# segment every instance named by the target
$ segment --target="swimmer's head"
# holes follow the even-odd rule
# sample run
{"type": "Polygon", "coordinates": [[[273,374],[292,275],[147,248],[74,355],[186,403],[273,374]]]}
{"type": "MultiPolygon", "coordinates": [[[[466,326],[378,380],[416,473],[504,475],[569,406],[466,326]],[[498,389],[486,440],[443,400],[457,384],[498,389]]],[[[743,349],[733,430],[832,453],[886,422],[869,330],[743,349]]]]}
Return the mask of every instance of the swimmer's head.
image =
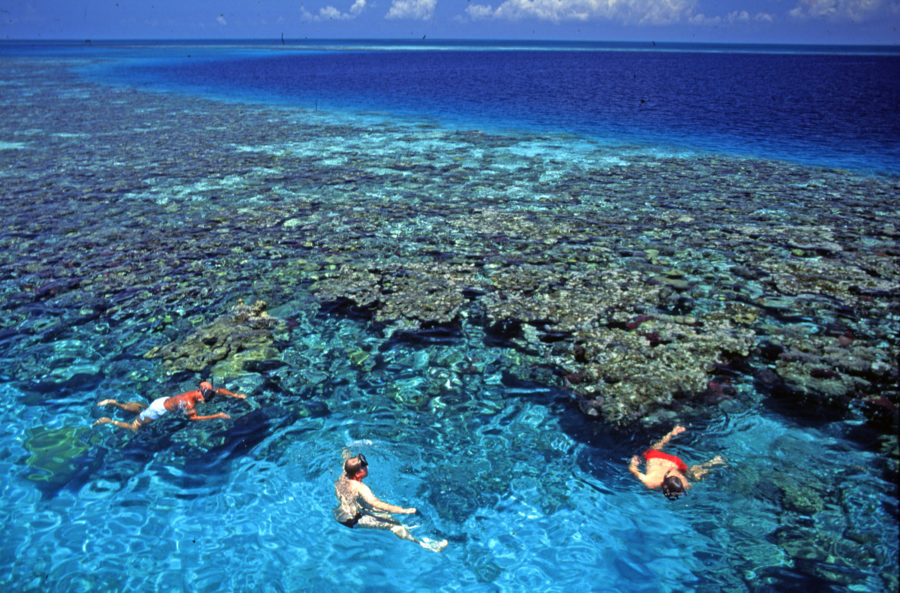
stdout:
{"type": "Polygon", "coordinates": [[[201,382],[199,387],[202,397],[203,395],[204,402],[208,402],[212,400],[216,393],[211,383],[205,381],[201,382]]]}
{"type": "Polygon", "coordinates": [[[672,500],[677,500],[678,498],[686,493],[684,483],[680,477],[667,473],[662,484],[662,492],[667,499],[672,500]]]}
{"type": "Polygon", "coordinates": [[[345,472],[348,477],[353,478],[360,472],[366,469],[368,465],[366,458],[363,454],[360,454],[355,457],[350,458],[346,460],[343,467],[345,472]]]}

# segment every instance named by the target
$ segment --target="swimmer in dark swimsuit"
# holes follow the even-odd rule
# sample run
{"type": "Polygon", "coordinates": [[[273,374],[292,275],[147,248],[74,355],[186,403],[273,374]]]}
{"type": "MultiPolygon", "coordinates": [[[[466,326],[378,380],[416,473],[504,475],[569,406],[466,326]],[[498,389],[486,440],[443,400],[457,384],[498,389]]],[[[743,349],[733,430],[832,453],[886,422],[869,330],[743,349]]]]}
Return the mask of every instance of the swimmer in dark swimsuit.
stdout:
{"type": "Polygon", "coordinates": [[[632,457],[629,466],[629,471],[633,474],[646,486],[652,489],[661,487],[664,495],[670,500],[675,500],[680,496],[686,493],[687,488],[691,487],[688,476],[695,481],[701,479],[714,467],[726,464],[722,456],[717,456],[705,463],[689,467],[677,456],[662,452],[662,448],[674,437],[686,431],[685,427],[677,426],[669,433],[643,453],[643,457],[646,462],[646,473],[639,472],[640,458],[636,456],[632,457]]]}
{"type": "Polygon", "coordinates": [[[334,485],[339,504],[333,511],[336,519],[344,525],[351,528],[358,527],[389,530],[402,539],[414,542],[427,549],[438,552],[448,545],[446,540],[436,541],[425,538],[419,540],[412,535],[407,527],[389,515],[392,514],[415,514],[417,509],[400,507],[379,500],[362,481],[368,474],[368,464],[364,455],[360,454],[355,457],[349,457],[349,453],[345,453],[345,461],[341,475],[334,485]]]}
{"type": "Polygon", "coordinates": [[[108,417],[101,417],[92,425],[112,424],[120,428],[127,429],[135,432],[142,426],[150,423],[167,413],[179,410],[190,420],[201,420],[221,418],[226,419],[231,417],[227,414],[221,413],[203,416],[198,415],[195,408],[197,403],[208,402],[216,395],[220,394],[239,399],[246,399],[245,395],[231,392],[222,388],[213,388],[211,383],[205,381],[200,383],[199,388],[170,397],[161,397],[154,400],[149,406],[140,402],[134,402],[120,403],[113,399],[107,399],[96,404],[100,406],[113,405],[128,412],[139,414],[135,420],[129,423],[112,419],[108,417]]]}

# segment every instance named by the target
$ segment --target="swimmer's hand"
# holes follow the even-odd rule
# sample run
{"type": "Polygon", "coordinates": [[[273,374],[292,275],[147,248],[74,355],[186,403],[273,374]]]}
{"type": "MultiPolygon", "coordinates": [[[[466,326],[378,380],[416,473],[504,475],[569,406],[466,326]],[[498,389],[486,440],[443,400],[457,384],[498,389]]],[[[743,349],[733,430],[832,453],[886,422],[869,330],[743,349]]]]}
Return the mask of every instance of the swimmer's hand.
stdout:
{"type": "Polygon", "coordinates": [[[409,508],[405,508],[400,511],[399,514],[415,514],[417,513],[417,509],[413,507],[409,508]]]}
{"type": "Polygon", "coordinates": [[[639,476],[639,468],[640,460],[638,456],[633,456],[630,461],[628,468],[630,472],[636,476],[639,476]]]}

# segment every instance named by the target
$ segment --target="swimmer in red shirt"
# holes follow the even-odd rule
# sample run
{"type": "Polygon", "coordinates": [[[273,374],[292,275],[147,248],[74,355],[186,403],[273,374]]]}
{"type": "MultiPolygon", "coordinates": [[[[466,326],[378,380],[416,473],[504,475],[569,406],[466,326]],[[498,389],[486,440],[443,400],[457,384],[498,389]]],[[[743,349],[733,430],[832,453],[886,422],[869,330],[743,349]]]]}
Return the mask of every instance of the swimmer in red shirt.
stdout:
{"type": "Polygon", "coordinates": [[[664,495],[670,500],[675,500],[680,496],[686,493],[687,488],[691,487],[688,476],[695,481],[703,478],[713,467],[724,465],[725,461],[720,455],[704,463],[689,467],[677,456],[662,452],[662,448],[675,436],[685,432],[686,428],[682,426],[677,426],[642,454],[646,462],[646,473],[639,472],[640,458],[636,456],[632,457],[629,466],[629,471],[633,474],[646,486],[652,489],[661,487],[664,495]]]}
{"type": "Polygon", "coordinates": [[[222,388],[213,388],[211,383],[205,381],[200,383],[199,388],[170,397],[162,397],[155,399],[149,406],[140,402],[134,402],[120,403],[113,399],[107,399],[96,404],[100,406],[113,405],[123,410],[140,415],[131,423],[111,419],[107,417],[101,417],[92,425],[110,424],[135,432],[142,426],[150,423],[169,412],[180,411],[190,420],[201,420],[221,418],[226,419],[231,417],[227,414],[223,413],[202,416],[197,414],[196,407],[197,403],[208,402],[216,395],[220,394],[240,399],[246,399],[245,395],[231,392],[222,388]]]}

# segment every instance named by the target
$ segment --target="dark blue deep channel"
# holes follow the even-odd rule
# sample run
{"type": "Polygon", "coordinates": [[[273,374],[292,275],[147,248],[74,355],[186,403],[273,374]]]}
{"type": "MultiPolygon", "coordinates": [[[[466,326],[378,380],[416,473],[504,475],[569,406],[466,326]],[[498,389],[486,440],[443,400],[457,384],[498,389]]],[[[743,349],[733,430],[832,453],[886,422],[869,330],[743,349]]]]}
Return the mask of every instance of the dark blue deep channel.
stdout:
{"type": "Polygon", "coordinates": [[[547,44],[499,50],[493,45],[471,43],[463,46],[379,47],[377,51],[354,51],[352,46],[323,51],[286,51],[254,57],[246,54],[220,59],[183,59],[154,66],[136,66],[126,74],[140,81],[172,87],[187,87],[232,96],[241,95],[308,108],[373,111],[434,117],[454,125],[469,127],[508,127],[566,132],[617,141],[652,143],[705,151],[733,153],[855,169],[895,172],[900,170],[900,56],[882,51],[850,51],[839,48],[749,48],[745,46],[673,46],[665,49],[594,45],[547,44]]]}

